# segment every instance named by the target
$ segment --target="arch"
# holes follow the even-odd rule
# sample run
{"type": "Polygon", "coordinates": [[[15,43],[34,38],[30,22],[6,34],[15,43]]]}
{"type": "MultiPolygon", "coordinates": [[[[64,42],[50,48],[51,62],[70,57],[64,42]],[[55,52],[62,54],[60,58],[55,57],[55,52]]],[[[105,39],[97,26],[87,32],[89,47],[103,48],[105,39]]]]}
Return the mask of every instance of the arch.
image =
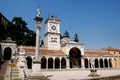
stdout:
{"type": "Polygon", "coordinates": [[[95,68],[99,68],[98,59],[96,57],[95,62],[95,68]]]}
{"type": "Polygon", "coordinates": [[[70,64],[70,68],[76,68],[81,67],[81,56],[82,58],[81,51],[78,49],[80,48],[74,47],[69,51],[70,64]]]}
{"type": "Polygon", "coordinates": [[[66,68],[66,60],[67,59],[63,58],[61,60],[61,68],[66,68]]]}
{"type": "Polygon", "coordinates": [[[109,68],[112,68],[112,59],[110,57],[109,62],[109,68]]]}
{"type": "Polygon", "coordinates": [[[55,59],[55,68],[60,68],[60,60],[57,56],[55,59]]]}
{"type": "Polygon", "coordinates": [[[53,58],[51,57],[49,58],[48,59],[48,69],[52,69],[53,67],[53,58]]]}
{"type": "Polygon", "coordinates": [[[2,54],[1,43],[0,46],[0,62],[2,59],[2,54]]]}
{"type": "Polygon", "coordinates": [[[31,56],[27,56],[26,58],[27,62],[27,67],[28,69],[32,69],[32,57],[31,56]]]}
{"type": "Polygon", "coordinates": [[[104,59],[105,68],[108,68],[108,60],[106,59],[104,59]]]}
{"type": "Polygon", "coordinates": [[[117,60],[118,59],[114,58],[114,68],[117,68],[117,60]]]}
{"type": "Polygon", "coordinates": [[[103,68],[103,59],[100,59],[99,63],[100,61],[100,68],[103,68]]]}
{"type": "Polygon", "coordinates": [[[46,57],[44,55],[41,59],[41,69],[45,69],[46,67],[46,57]]]}
{"type": "Polygon", "coordinates": [[[86,68],[90,67],[88,65],[88,59],[86,57],[84,60],[85,68],[86,68]]]}
{"type": "Polygon", "coordinates": [[[12,51],[10,47],[8,47],[4,49],[4,53],[3,58],[5,60],[10,60],[12,55],[12,51]]]}

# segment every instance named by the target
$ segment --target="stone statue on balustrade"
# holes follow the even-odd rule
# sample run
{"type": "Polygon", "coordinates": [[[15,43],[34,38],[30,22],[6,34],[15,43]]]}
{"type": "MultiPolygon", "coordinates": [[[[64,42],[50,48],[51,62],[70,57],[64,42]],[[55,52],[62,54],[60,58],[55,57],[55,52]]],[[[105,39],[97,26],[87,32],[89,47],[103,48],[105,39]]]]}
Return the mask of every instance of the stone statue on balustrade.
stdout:
{"type": "Polygon", "coordinates": [[[93,70],[95,67],[95,62],[93,58],[91,58],[90,61],[90,65],[93,70]]]}

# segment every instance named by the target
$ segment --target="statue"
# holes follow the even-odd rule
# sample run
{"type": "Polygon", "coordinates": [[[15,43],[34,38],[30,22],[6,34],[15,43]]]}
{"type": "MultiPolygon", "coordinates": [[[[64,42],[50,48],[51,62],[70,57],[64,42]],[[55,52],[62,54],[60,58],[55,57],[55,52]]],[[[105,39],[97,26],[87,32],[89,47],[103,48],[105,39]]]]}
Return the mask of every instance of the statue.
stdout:
{"type": "Polygon", "coordinates": [[[37,10],[37,17],[40,17],[40,12],[41,12],[39,7],[37,10]]]}
{"type": "Polygon", "coordinates": [[[95,63],[94,58],[91,58],[90,61],[90,65],[92,69],[90,69],[90,73],[91,72],[88,76],[95,78],[96,77],[101,76],[97,74],[97,69],[95,69],[95,63]]]}
{"type": "Polygon", "coordinates": [[[25,51],[21,45],[20,50],[20,54],[25,54],[25,51]]]}
{"type": "Polygon", "coordinates": [[[90,59],[91,67],[93,70],[95,67],[95,63],[93,58],[90,59]]]}

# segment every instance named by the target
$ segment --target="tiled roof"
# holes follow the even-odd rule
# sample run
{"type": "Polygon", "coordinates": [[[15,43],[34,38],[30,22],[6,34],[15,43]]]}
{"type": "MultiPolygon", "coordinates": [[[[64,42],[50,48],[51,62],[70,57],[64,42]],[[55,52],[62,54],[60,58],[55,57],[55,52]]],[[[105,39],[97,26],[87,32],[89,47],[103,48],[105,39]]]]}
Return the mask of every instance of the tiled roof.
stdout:
{"type": "Polygon", "coordinates": [[[84,54],[85,52],[85,54],[96,55],[113,55],[108,52],[109,51],[99,50],[85,50],[84,54]]]}
{"type": "MultiPolygon", "coordinates": [[[[45,53],[56,54],[65,54],[61,51],[63,50],[50,50],[46,48],[41,48],[40,47],[39,52],[43,54],[45,53]]],[[[25,50],[25,53],[30,53],[28,52],[32,53],[35,53],[35,47],[30,46],[30,47],[25,46],[21,47],[25,50]]],[[[18,53],[20,50],[20,46],[18,49],[18,53]]]]}
{"type": "Polygon", "coordinates": [[[120,51],[120,49],[116,48],[108,47],[109,48],[105,48],[102,50],[114,51],[120,51]]]}
{"type": "MultiPolygon", "coordinates": [[[[108,50],[104,49],[100,50],[91,50],[85,49],[84,52],[85,54],[92,55],[113,55],[111,54],[110,54],[108,50]]],[[[42,54],[47,54],[45,53],[50,54],[66,54],[61,50],[50,50],[44,47],[43,47],[39,49],[39,52],[42,54]]],[[[35,53],[35,47],[31,46],[22,46],[22,47],[25,51],[26,54],[31,53],[35,53]]],[[[20,45],[18,48],[18,52],[20,52],[20,45]]],[[[108,47],[108,49],[109,49],[109,48],[108,47]]],[[[110,47],[110,49],[111,49],[111,48],[110,47]]]]}

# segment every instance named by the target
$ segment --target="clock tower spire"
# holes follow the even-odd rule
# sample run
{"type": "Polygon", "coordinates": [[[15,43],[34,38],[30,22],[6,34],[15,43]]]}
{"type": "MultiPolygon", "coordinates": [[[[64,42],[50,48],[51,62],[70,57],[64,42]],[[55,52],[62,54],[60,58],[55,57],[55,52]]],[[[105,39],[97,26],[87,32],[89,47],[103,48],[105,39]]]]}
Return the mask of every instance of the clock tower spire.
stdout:
{"type": "Polygon", "coordinates": [[[45,37],[45,46],[49,49],[60,49],[60,19],[53,15],[49,15],[45,22],[46,26],[45,37]]]}

